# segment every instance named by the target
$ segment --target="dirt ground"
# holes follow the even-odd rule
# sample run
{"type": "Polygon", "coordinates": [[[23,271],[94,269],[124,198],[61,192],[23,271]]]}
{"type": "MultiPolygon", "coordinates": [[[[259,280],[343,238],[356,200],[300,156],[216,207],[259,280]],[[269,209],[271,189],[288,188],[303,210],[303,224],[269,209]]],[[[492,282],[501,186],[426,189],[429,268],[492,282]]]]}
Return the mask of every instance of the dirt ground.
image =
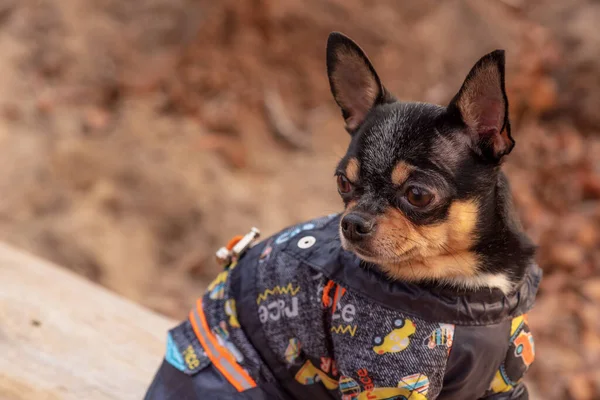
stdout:
{"type": "Polygon", "coordinates": [[[333,169],[349,140],[330,95],[324,67],[324,46],[329,31],[340,30],[355,38],[369,54],[386,86],[401,99],[447,104],[471,66],[482,55],[496,48],[507,49],[509,96],[516,147],[505,166],[525,228],[540,247],[537,259],[546,272],[536,308],[530,317],[536,339],[537,360],[528,375],[533,399],[600,399],[600,113],[596,112],[600,101],[600,2],[591,0],[462,0],[409,2],[345,0],[232,1],[150,0],[131,2],[116,0],[0,0],[0,238],[58,263],[154,310],[181,319],[218,269],[213,260],[214,251],[232,236],[258,225],[266,236],[292,223],[342,209],[333,178],[333,169]]]}

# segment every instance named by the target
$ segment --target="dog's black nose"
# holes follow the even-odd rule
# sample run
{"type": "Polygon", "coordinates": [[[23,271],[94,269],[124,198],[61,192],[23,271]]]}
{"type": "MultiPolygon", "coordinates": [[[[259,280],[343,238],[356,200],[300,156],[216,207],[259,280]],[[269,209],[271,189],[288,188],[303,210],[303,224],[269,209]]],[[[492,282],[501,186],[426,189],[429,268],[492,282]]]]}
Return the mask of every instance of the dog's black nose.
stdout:
{"type": "Polygon", "coordinates": [[[355,212],[352,212],[343,217],[341,224],[342,231],[345,238],[351,241],[359,241],[364,239],[371,235],[374,229],[374,222],[363,215],[355,212]]]}

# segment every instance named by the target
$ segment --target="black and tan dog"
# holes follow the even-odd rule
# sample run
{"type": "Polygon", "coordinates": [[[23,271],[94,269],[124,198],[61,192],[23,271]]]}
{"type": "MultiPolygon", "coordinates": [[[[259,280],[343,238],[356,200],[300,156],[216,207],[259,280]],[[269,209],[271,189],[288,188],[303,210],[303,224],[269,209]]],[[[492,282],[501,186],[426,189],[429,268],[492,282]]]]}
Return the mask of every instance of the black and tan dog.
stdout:
{"type": "Polygon", "coordinates": [[[521,280],[533,254],[533,246],[523,234],[512,211],[512,204],[506,178],[500,170],[501,161],[513,148],[504,83],[504,51],[495,51],[485,56],[473,67],[460,90],[448,107],[422,103],[399,103],[384,88],[369,61],[357,45],[344,36],[334,34],[330,38],[328,50],[328,69],[332,92],[341,109],[352,139],[348,152],[337,169],[339,191],[346,205],[346,212],[341,224],[342,244],[365,260],[378,264],[391,278],[415,281],[444,282],[459,288],[496,287],[507,293],[521,280]]]}
{"type": "Polygon", "coordinates": [[[264,398],[269,399],[476,399],[527,399],[527,391],[521,380],[534,359],[535,349],[526,314],[532,306],[542,272],[533,262],[534,247],[523,233],[514,212],[507,181],[500,169],[501,161],[513,148],[504,83],[504,52],[494,51],[477,62],[448,107],[397,101],[384,87],[365,54],[353,41],[339,33],[332,33],[327,45],[327,66],[332,92],[341,110],[352,141],[336,172],[338,189],[345,205],[345,212],[296,225],[254,247],[228,265],[190,313],[189,319],[169,332],[166,357],[147,395],[147,399],[201,398],[206,399],[264,398]]]}

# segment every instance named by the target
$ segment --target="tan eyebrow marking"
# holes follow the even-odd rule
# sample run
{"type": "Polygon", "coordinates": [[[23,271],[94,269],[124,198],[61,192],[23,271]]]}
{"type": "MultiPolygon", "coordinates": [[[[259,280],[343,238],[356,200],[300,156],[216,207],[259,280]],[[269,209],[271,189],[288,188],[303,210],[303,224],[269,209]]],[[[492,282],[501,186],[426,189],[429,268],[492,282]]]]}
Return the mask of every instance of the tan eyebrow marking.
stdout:
{"type": "Polygon", "coordinates": [[[357,181],[359,176],[360,165],[357,159],[353,157],[353,158],[349,159],[349,160],[346,167],[346,177],[353,183],[357,181]]]}
{"type": "Polygon", "coordinates": [[[411,172],[415,168],[403,161],[399,161],[392,172],[391,177],[393,184],[399,185],[405,182],[411,172]]]}

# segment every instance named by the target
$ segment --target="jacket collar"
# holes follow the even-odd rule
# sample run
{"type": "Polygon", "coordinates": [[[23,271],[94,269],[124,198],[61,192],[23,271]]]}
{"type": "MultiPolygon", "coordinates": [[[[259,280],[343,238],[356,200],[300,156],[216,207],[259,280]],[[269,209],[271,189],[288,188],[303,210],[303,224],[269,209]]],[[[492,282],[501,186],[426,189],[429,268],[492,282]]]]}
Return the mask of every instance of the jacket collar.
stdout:
{"type": "Polygon", "coordinates": [[[526,313],[532,308],[542,275],[541,269],[535,263],[529,266],[523,278],[509,295],[498,289],[484,289],[460,293],[439,287],[424,286],[406,282],[392,281],[379,273],[376,267],[364,263],[355,255],[342,249],[338,232],[338,218],[332,218],[325,226],[305,232],[315,238],[315,245],[308,249],[304,249],[288,245],[282,250],[306,263],[343,287],[357,292],[384,306],[431,321],[461,325],[487,325],[499,323],[526,313]]]}

